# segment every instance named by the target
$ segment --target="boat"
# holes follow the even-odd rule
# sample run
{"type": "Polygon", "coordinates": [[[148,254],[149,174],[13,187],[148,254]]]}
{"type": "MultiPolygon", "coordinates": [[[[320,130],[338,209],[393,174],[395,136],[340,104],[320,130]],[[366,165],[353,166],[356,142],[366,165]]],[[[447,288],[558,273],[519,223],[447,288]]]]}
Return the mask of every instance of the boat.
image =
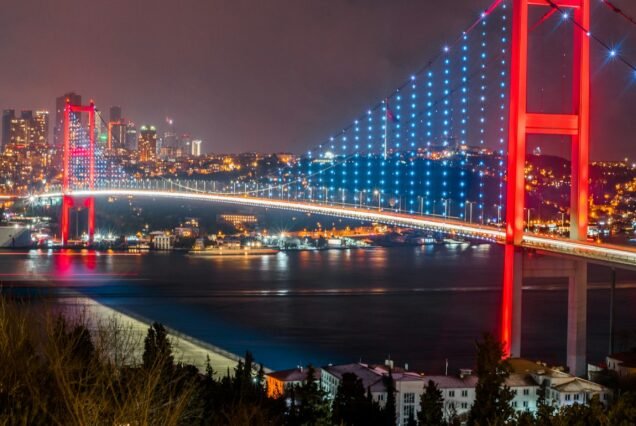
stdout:
{"type": "Polygon", "coordinates": [[[463,239],[459,238],[453,238],[447,237],[449,238],[444,238],[443,240],[446,245],[450,245],[455,246],[460,245],[469,244],[469,242],[463,239]]]}
{"type": "Polygon", "coordinates": [[[191,256],[204,257],[216,257],[239,256],[256,256],[277,254],[278,250],[270,248],[264,248],[242,247],[234,246],[230,247],[224,246],[212,246],[201,249],[191,249],[187,254],[191,256]]]}
{"type": "Polygon", "coordinates": [[[32,247],[34,243],[31,237],[31,231],[27,227],[16,225],[11,225],[7,226],[0,226],[0,248],[25,248],[32,247]]]}

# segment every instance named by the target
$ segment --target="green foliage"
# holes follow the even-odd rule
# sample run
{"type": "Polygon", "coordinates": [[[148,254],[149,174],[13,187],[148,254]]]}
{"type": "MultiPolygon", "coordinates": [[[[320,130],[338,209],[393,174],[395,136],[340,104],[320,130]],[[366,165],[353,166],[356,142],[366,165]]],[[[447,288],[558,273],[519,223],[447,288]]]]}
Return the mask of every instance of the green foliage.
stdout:
{"type": "Polygon", "coordinates": [[[608,416],[609,422],[611,425],[624,426],[636,424],[636,393],[629,392],[622,395],[615,403],[610,410],[608,416]]]}
{"type": "Polygon", "coordinates": [[[424,387],[424,391],[420,397],[420,409],[417,415],[417,419],[420,426],[429,426],[442,425],[444,422],[443,414],[444,402],[442,392],[434,381],[429,380],[427,385],[424,387]]]}
{"type": "Polygon", "coordinates": [[[386,390],[387,396],[386,403],[384,407],[384,413],[385,425],[389,426],[393,426],[397,423],[396,400],[395,396],[396,392],[395,383],[393,378],[391,369],[389,369],[388,375],[383,378],[386,390]]]}
{"type": "Polygon", "coordinates": [[[476,371],[478,379],[475,402],[471,408],[468,421],[468,425],[486,425],[505,424],[514,415],[514,411],[510,404],[514,396],[510,389],[505,385],[505,381],[510,374],[511,368],[508,362],[503,359],[504,353],[502,344],[490,334],[485,333],[482,342],[476,342],[477,352],[477,367],[476,371]]]}
{"type": "Polygon", "coordinates": [[[383,424],[383,412],[378,403],[373,399],[369,388],[365,394],[362,380],[352,373],[344,373],[333,402],[332,417],[334,424],[341,425],[379,425],[383,424]]]}
{"type": "Polygon", "coordinates": [[[331,424],[331,412],[326,393],[319,385],[315,368],[309,364],[307,370],[307,374],[306,378],[301,385],[293,388],[290,397],[293,402],[293,404],[289,411],[288,423],[291,425],[305,425],[326,426],[331,424]]]}

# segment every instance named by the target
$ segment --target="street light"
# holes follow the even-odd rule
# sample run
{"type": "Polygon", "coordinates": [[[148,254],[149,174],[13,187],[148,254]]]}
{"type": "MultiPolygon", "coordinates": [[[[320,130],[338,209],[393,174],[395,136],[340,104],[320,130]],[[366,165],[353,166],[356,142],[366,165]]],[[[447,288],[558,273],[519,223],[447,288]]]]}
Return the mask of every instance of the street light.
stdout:
{"type": "Polygon", "coordinates": [[[374,191],[374,195],[377,195],[378,199],[378,209],[380,212],[381,208],[381,193],[377,189],[375,190],[374,191]]]}

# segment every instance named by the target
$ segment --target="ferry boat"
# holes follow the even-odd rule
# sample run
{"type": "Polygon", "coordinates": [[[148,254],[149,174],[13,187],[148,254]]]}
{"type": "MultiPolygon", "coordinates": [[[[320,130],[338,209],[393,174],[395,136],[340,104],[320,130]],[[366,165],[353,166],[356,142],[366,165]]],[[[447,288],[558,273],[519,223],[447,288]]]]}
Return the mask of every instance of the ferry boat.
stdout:
{"type": "Polygon", "coordinates": [[[13,225],[7,226],[0,226],[0,248],[27,248],[34,245],[31,236],[31,231],[27,228],[23,226],[13,225]]]}
{"type": "Polygon", "coordinates": [[[195,248],[189,251],[188,250],[188,255],[200,257],[238,256],[256,256],[277,254],[279,250],[268,248],[258,248],[243,246],[245,247],[229,246],[210,246],[203,248],[195,248]]]}

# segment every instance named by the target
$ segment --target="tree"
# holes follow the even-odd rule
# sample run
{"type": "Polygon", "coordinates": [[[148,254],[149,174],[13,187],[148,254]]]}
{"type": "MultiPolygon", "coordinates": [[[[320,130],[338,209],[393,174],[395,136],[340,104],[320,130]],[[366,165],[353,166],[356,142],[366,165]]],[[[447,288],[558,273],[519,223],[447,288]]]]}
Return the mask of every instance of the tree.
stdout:
{"type": "Polygon", "coordinates": [[[622,395],[614,404],[609,412],[609,423],[613,425],[631,425],[636,424],[636,394],[628,392],[622,395]]]}
{"type": "Polygon", "coordinates": [[[330,419],[331,415],[330,408],[325,391],[318,384],[316,378],[316,371],[310,364],[307,369],[307,374],[306,379],[300,386],[295,389],[295,396],[297,400],[296,413],[291,413],[292,417],[297,424],[317,426],[324,425],[326,426],[331,424],[330,419]]]}
{"type": "Polygon", "coordinates": [[[444,401],[442,392],[434,381],[429,380],[427,385],[424,387],[424,391],[420,397],[420,409],[417,415],[417,419],[420,426],[439,425],[443,424],[444,419],[443,416],[444,401]]]}
{"type": "Polygon", "coordinates": [[[345,373],[342,377],[335,396],[332,407],[332,420],[334,424],[351,425],[371,425],[380,423],[381,419],[381,410],[378,403],[373,400],[370,389],[365,393],[362,380],[353,373],[345,373]]]}
{"type": "Polygon", "coordinates": [[[385,420],[385,425],[390,426],[395,426],[397,422],[396,412],[395,383],[392,374],[392,370],[389,368],[388,375],[383,377],[387,394],[386,404],[384,408],[385,420]]]}
{"type": "Polygon", "coordinates": [[[161,371],[165,371],[174,365],[174,359],[172,353],[172,346],[168,338],[166,329],[161,323],[154,322],[149,328],[144,341],[144,352],[142,357],[143,363],[143,367],[148,370],[158,366],[163,367],[161,371]]]}
{"type": "Polygon", "coordinates": [[[552,424],[552,418],[555,412],[555,408],[548,399],[548,383],[545,379],[540,385],[538,392],[537,406],[536,419],[536,424],[540,426],[547,426],[552,424]]]}
{"type": "Polygon", "coordinates": [[[476,371],[478,378],[475,401],[470,411],[468,425],[487,425],[504,424],[515,414],[510,404],[514,396],[509,387],[505,386],[505,380],[509,377],[511,370],[509,363],[503,359],[504,353],[502,344],[489,333],[485,333],[482,342],[476,342],[477,352],[477,367],[476,371]]]}

